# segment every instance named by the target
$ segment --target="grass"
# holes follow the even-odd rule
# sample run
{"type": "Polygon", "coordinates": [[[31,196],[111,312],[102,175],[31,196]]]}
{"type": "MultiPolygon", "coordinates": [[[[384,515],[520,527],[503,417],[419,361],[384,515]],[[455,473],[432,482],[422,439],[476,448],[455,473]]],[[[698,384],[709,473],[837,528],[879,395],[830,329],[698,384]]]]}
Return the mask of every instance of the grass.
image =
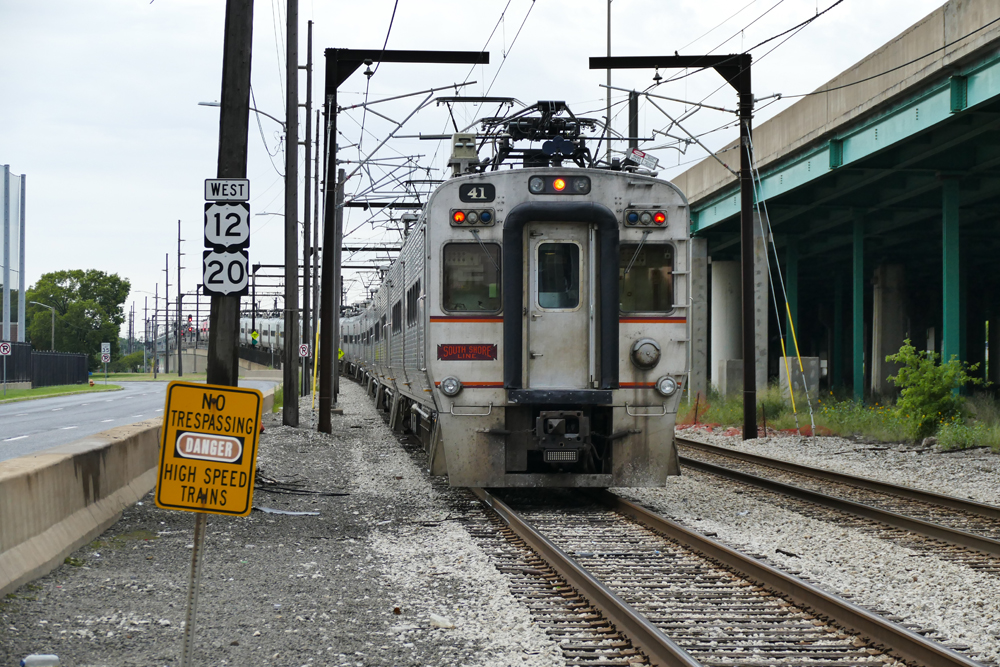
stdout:
{"type": "MultiPolygon", "coordinates": [[[[194,373],[186,372],[180,378],[175,371],[168,373],[157,372],[155,380],[152,373],[107,373],[108,380],[122,381],[126,382],[131,381],[159,381],[166,382],[175,380],[179,380],[195,382],[202,382],[206,380],[206,372],[200,372],[194,373]]],[[[95,381],[103,381],[104,377],[103,372],[95,372],[90,378],[95,381]]]]}
{"type": "Polygon", "coordinates": [[[272,408],[272,413],[277,413],[279,409],[283,404],[283,383],[275,389],[272,408]]]}
{"type": "Polygon", "coordinates": [[[83,384],[61,385],[28,389],[8,390],[5,397],[0,394],[0,403],[30,400],[55,396],[121,390],[121,386],[110,384],[96,383],[93,387],[83,384]]]}
{"type": "MultiPolygon", "coordinates": [[[[827,391],[812,404],[817,434],[860,438],[889,443],[914,441],[914,425],[897,411],[893,397],[878,396],[868,403],[856,401],[848,395],[827,391]]],[[[948,451],[978,447],[987,447],[1000,454],[1000,401],[983,392],[970,397],[966,404],[967,415],[964,420],[958,418],[939,425],[936,436],[941,449],[948,451]]],[[[697,423],[712,426],[743,428],[743,396],[723,396],[712,390],[707,397],[701,396],[697,402],[697,423]]],[[[792,431],[796,429],[795,418],[787,394],[783,395],[777,386],[771,385],[765,392],[758,392],[758,426],[762,425],[762,411],[769,430],[792,431]]],[[[798,422],[804,436],[811,432],[808,404],[797,395],[798,422]]],[[[695,424],[695,403],[683,407],[678,415],[677,425],[695,424]]]]}

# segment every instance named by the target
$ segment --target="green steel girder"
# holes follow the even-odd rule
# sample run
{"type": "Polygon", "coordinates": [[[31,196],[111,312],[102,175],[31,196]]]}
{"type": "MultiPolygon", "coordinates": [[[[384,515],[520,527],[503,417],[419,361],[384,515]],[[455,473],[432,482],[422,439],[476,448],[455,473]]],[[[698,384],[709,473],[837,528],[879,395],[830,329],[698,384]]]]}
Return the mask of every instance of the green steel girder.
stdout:
{"type": "MultiPolygon", "coordinates": [[[[1000,53],[994,52],[979,62],[962,68],[952,79],[941,80],[888,110],[841,132],[833,138],[842,166],[830,167],[831,142],[825,142],[769,168],[762,174],[761,193],[765,201],[783,197],[804,186],[813,186],[839,172],[852,169],[851,165],[864,167],[860,178],[846,183],[838,177],[835,184],[824,185],[819,199],[811,199],[812,205],[798,214],[806,213],[815,206],[843,196],[852,190],[873,184],[890,173],[910,167],[921,168],[920,161],[930,159],[981,135],[1000,130],[1000,112],[984,109],[987,104],[1000,100],[1000,53]],[[961,91],[967,101],[961,112],[953,112],[953,94],[957,84],[965,89],[961,91]]],[[[736,188],[729,188],[715,196],[692,206],[692,231],[701,232],[739,214],[739,198],[736,188]]],[[[949,163],[941,167],[963,167],[949,163]]],[[[962,162],[962,156],[948,159],[962,162]]],[[[772,225],[784,221],[772,219],[772,225]]]]}

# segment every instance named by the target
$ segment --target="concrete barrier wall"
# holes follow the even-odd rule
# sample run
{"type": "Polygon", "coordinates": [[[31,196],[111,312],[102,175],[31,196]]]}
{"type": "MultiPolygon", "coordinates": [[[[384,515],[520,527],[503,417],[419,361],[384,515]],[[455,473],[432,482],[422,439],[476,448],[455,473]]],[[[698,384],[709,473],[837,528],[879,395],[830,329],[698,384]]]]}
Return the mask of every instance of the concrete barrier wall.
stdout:
{"type": "MultiPolygon", "coordinates": [[[[0,597],[58,567],[69,554],[97,537],[118,520],[123,509],[139,500],[155,486],[159,449],[161,419],[153,419],[119,427],[35,454],[0,462],[0,597]]],[[[273,389],[264,394],[263,409],[265,415],[273,407],[273,389]]]]}

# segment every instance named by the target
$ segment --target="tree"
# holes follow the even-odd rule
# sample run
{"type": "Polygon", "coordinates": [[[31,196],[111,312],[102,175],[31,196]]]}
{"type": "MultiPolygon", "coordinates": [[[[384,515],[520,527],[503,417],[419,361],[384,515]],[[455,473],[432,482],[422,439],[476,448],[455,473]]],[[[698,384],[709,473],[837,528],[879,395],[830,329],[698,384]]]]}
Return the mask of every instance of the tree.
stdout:
{"type": "Polygon", "coordinates": [[[69,270],[44,274],[27,292],[27,301],[37,301],[54,307],[56,312],[55,333],[55,346],[51,340],[51,314],[48,309],[29,304],[29,319],[27,333],[35,348],[84,353],[90,355],[90,368],[97,368],[100,364],[100,343],[111,342],[112,361],[121,356],[118,344],[120,328],[125,319],[123,306],[130,291],[130,282],[126,279],[97,270],[69,270]]]}

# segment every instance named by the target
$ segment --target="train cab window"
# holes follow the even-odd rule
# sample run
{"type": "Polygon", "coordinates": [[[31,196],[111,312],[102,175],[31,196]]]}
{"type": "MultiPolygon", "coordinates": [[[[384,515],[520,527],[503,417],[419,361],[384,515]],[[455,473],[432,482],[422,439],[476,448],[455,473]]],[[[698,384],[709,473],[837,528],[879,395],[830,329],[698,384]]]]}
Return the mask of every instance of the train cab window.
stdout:
{"type": "Polygon", "coordinates": [[[537,249],[537,299],[539,307],[551,309],[575,309],[580,303],[580,247],[574,243],[540,243],[537,249]]]}
{"type": "Polygon", "coordinates": [[[495,312],[501,309],[500,271],[501,256],[499,243],[449,243],[444,247],[443,260],[443,309],[447,311],[466,311],[495,312]]]}
{"type": "Polygon", "coordinates": [[[622,312],[666,312],[673,309],[673,247],[666,244],[645,244],[621,243],[620,248],[619,282],[620,306],[622,312]]]}

